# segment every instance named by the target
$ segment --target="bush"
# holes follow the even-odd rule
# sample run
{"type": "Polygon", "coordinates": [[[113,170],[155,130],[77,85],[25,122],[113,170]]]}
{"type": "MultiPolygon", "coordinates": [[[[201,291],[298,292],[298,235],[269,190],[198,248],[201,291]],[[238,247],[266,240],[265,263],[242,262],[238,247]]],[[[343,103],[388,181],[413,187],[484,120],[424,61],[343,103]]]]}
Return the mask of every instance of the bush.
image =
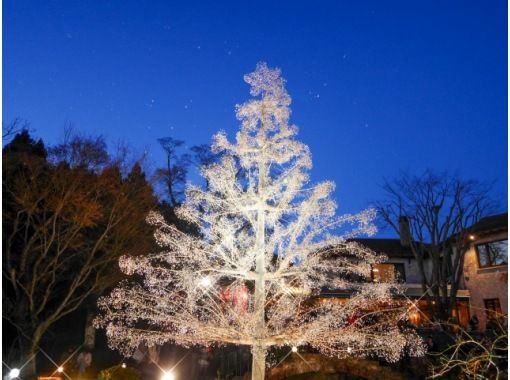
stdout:
{"type": "Polygon", "coordinates": [[[99,372],[98,380],[140,380],[140,372],[135,369],[130,367],[122,368],[120,364],[103,370],[99,372]]]}

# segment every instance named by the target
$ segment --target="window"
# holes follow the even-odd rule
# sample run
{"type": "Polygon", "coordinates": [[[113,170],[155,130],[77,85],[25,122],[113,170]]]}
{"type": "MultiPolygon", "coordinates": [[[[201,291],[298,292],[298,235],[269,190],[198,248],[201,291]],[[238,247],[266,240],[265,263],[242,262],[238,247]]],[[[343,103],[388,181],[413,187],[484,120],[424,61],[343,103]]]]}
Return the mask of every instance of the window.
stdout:
{"type": "Polygon", "coordinates": [[[400,263],[385,263],[383,264],[377,264],[373,266],[372,273],[372,277],[375,282],[383,282],[381,283],[390,282],[405,282],[405,269],[404,264],[400,263]]]}
{"type": "Polygon", "coordinates": [[[499,299],[497,298],[493,299],[485,299],[484,301],[486,312],[487,318],[488,320],[492,319],[496,319],[500,317],[502,314],[499,299]]]}
{"type": "Polygon", "coordinates": [[[398,282],[404,283],[406,280],[405,272],[405,268],[404,264],[400,263],[396,264],[394,264],[395,268],[396,280],[398,282]]]}
{"type": "Polygon", "coordinates": [[[479,264],[480,267],[485,267],[503,265],[507,265],[507,256],[508,244],[507,240],[502,240],[500,241],[495,241],[476,245],[476,249],[478,254],[479,264]]]}

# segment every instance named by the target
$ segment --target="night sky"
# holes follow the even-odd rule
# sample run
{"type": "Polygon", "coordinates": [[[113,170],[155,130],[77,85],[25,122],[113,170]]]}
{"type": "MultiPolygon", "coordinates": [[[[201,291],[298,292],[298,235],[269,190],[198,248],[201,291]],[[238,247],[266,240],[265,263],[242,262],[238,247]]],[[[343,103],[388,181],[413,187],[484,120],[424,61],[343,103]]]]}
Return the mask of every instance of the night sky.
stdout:
{"type": "Polygon", "coordinates": [[[382,195],[378,185],[384,176],[391,177],[403,169],[418,173],[425,169],[460,171],[464,177],[495,181],[495,193],[506,211],[507,187],[507,4],[505,0],[477,1],[213,1],[45,1],[3,0],[3,123],[18,117],[28,120],[35,134],[51,144],[60,140],[65,123],[72,123],[78,131],[103,134],[110,141],[124,140],[141,151],[148,149],[155,165],[163,164],[163,154],[156,139],[165,136],[186,140],[188,146],[209,142],[215,132],[223,128],[232,138],[238,126],[233,107],[249,98],[249,88],[243,81],[243,74],[253,71],[258,60],[281,68],[292,99],[292,120],[300,129],[299,139],[310,146],[314,162],[312,181],[331,179],[337,183],[336,197],[340,213],[358,211],[382,195]]]}

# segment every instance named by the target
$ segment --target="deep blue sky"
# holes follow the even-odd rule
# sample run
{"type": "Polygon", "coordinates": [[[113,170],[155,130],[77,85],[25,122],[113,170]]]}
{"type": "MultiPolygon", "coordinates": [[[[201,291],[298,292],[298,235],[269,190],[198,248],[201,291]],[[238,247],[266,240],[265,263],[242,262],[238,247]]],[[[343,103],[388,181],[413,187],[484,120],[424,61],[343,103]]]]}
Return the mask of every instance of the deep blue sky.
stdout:
{"type": "Polygon", "coordinates": [[[507,4],[505,0],[477,1],[237,1],[44,1],[4,0],[3,103],[3,122],[19,117],[29,120],[36,134],[52,144],[61,137],[64,123],[71,122],[81,131],[102,134],[112,140],[122,139],[141,149],[150,148],[154,162],[162,162],[163,156],[156,141],[157,137],[170,136],[186,140],[189,145],[208,142],[216,130],[225,129],[232,137],[238,125],[234,115],[234,105],[249,98],[248,87],[241,78],[262,60],[281,68],[293,100],[293,122],[300,127],[300,139],[310,146],[314,161],[312,180],[332,179],[337,183],[336,197],[340,205],[339,212],[353,212],[365,207],[381,195],[377,185],[384,176],[393,176],[401,169],[419,172],[426,168],[441,170],[460,170],[466,177],[496,181],[496,193],[505,205],[507,197],[507,4]]]}

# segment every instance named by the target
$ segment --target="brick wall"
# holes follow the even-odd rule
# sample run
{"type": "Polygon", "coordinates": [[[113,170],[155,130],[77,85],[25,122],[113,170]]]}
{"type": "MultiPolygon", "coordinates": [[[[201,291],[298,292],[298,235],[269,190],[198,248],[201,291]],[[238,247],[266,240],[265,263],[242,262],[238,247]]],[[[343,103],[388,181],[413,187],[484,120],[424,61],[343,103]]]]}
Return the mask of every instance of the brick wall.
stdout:
{"type": "Polygon", "coordinates": [[[464,266],[464,283],[466,287],[470,292],[470,313],[477,316],[480,323],[479,328],[484,331],[487,321],[484,300],[498,298],[503,314],[508,314],[508,265],[484,268],[480,268],[475,246],[480,243],[507,239],[509,233],[505,232],[490,235],[485,235],[480,238],[476,237],[467,253],[466,251],[464,266]]]}

